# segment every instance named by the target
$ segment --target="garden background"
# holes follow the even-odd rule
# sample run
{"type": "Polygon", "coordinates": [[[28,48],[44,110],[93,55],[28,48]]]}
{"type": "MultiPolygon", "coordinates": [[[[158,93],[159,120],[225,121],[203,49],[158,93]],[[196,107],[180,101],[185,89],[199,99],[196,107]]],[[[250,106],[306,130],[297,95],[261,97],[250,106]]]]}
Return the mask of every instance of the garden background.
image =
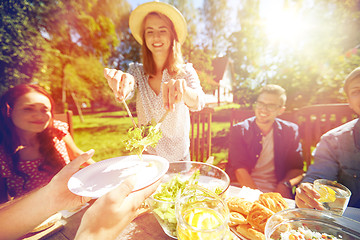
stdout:
{"type": "MultiPolygon", "coordinates": [[[[191,62],[197,71],[204,91],[211,93],[217,88],[212,73],[212,60],[218,57],[225,56],[232,60],[234,73],[232,87],[234,103],[216,107],[213,128],[213,151],[217,159],[225,158],[226,152],[224,144],[229,126],[229,113],[226,109],[232,107],[251,108],[260,87],[269,83],[279,84],[288,91],[287,110],[318,103],[337,103],[346,101],[342,88],[343,79],[354,68],[360,66],[360,0],[170,0],[164,1],[176,6],[183,14],[188,23],[188,36],[183,46],[183,55],[186,62],[191,62]]],[[[126,154],[121,146],[121,137],[131,125],[121,104],[117,103],[103,76],[104,67],[126,70],[129,63],[135,61],[141,61],[140,46],[131,35],[128,25],[129,14],[140,1],[112,0],[5,0],[0,2],[0,95],[12,86],[22,83],[37,83],[49,91],[56,101],[56,112],[62,112],[70,108],[74,113],[75,142],[84,150],[93,148],[97,151],[96,160],[126,154]]],[[[130,106],[134,112],[134,103],[130,101],[130,106]]]]}

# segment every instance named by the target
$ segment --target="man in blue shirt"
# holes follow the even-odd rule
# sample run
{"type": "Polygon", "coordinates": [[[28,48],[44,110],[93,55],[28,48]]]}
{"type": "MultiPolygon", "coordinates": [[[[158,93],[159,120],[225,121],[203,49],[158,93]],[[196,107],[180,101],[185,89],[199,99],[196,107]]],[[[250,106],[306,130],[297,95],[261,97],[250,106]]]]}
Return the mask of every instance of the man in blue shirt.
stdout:
{"type": "Polygon", "coordinates": [[[284,197],[293,198],[292,193],[292,184],[288,181],[302,174],[303,161],[301,144],[299,140],[298,125],[276,118],[285,111],[286,94],[284,89],[277,85],[267,85],[262,88],[255,105],[255,116],[234,125],[231,131],[230,138],[229,159],[226,170],[230,177],[232,182],[239,185],[261,190],[263,192],[279,192],[284,197]]]}
{"type": "MultiPolygon", "coordinates": [[[[360,208],[360,122],[358,118],[329,131],[322,136],[314,152],[314,163],[310,165],[305,177],[296,191],[296,196],[295,200],[298,207],[315,208],[320,210],[324,209],[321,204],[316,200],[321,197],[313,188],[313,181],[317,179],[327,179],[338,182],[349,188],[352,193],[348,206],[360,208]]],[[[360,116],[360,66],[349,74],[345,79],[344,90],[348,99],[349,107],[355,111],[360,116]]]]}

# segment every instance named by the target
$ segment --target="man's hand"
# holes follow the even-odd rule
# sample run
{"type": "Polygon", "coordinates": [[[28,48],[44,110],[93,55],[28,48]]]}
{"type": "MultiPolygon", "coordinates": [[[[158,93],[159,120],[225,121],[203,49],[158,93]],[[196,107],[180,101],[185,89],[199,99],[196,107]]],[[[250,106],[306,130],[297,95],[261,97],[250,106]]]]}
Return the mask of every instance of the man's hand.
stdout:
{"type": "Polygon", "coordinates": [[[132,193],[135,183],[134,179],[128,177],[120,186],[101,197],[85,212],[75,239],[86,239],[90,240],[94,239],[115,239],[122,231],[137,215],[137,211],[145,199],[151,195],[157,188],[161,180],[144,189],[132,193]]]}
{"type": "Polygon", "coordinates": [[[94,150],[90,150],[82,154],[68,164],[53,177],[49,184],[44,187],[44,189],[49,197],[50,205],[52,207],[57,211],[63,210],[65,209],[70,210],[79,206],[91,200],[91,198],[84,197],[73,194],[68,188],[67,184],[71,176],[78,171],[81,165],[92,157],[94,153],[94,150]]]}
{"type": "Polygon", "coordinates": [[[320,203],[316,200],[321,197],[319,193],[314,189],[313,184],[309,183],[301,183],[299,187],[296,190],[295,202],[298,207],[301,208],[309,208],[321,210],[324,210],[324,208],[321,203],[320,203]]]}

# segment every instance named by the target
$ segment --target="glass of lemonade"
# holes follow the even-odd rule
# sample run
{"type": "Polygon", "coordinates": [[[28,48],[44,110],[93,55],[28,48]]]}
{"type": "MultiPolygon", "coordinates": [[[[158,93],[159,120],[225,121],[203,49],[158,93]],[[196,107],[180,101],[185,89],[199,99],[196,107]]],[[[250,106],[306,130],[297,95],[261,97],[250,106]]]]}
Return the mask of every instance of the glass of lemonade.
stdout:
{"type": "Polygon", "coordinates": [[[177,235],[179,240],[205,240],[209,239],[213,240],[232,239],[232,236],[229,230],[228,224],[229,214],[229,210],[226,203],[216,194],[198,185],[193,185],[186,188],[183,194],[177,198],[176,203],[175,210],[177,222],[177,235]]]}
{"type": "Polygon", "coordinates": [[[323,205],[325,209],[330,211],[336,214],[341,215],[343,214],[348,204],[351,195],[351,191],[348,188],[341,184],[336,181],[333,181],[325,179],[318,179],[314,181],[314,186],[315,190],[322,196],[317,200],[323,205]]]}

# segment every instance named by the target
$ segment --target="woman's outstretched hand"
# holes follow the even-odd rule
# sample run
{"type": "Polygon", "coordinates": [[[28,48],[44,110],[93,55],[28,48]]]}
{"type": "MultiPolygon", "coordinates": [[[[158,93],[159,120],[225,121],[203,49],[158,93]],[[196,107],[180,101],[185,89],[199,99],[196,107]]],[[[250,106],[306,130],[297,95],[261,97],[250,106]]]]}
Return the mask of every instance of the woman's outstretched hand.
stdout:
{"type": "Polygon", "coordinates": [[[164,107],[165,109],[170,111],[174,111],[175,108],[175,104],[183,100],[183,98],[187,90],[187,87],[185,79],[180,79],[174,80],[176,79],[172,79],[162,85],[162,92],[164,107]]]}

